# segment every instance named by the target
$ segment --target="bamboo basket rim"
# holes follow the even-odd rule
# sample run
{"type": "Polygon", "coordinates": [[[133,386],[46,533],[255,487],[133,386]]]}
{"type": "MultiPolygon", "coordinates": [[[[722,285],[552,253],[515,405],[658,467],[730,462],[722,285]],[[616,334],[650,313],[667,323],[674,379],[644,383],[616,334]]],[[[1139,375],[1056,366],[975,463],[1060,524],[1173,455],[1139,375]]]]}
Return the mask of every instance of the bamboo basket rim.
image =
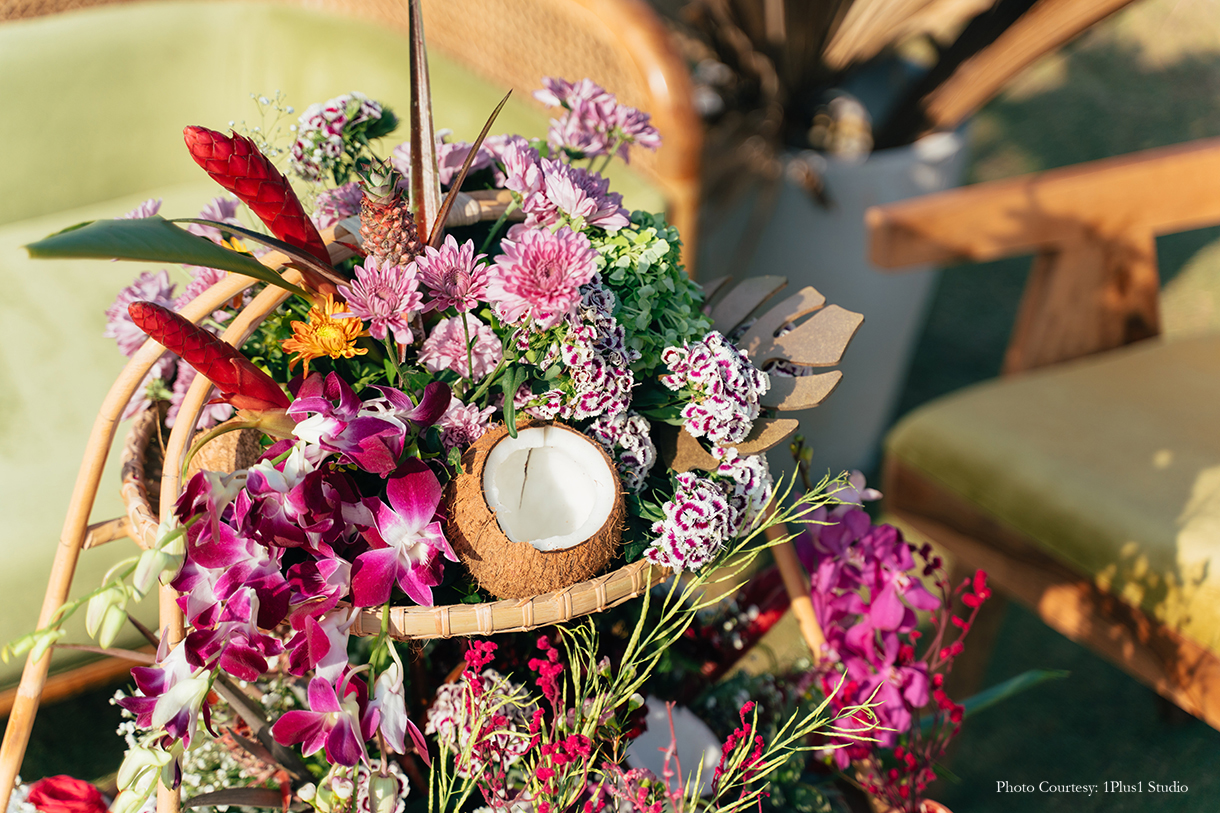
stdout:
{"type": "MultiPolygon", "coordinates": [[[[433,606],[393,606],[389,608],[389,636],[398,641],[417,640],[521,632],[565,622],[617,606],[639,596],[671,575],[670,571],[641,559],[589,580],[572,585],[561,590],[520,599],[506,599],[483,603],[433,606]]],[[[144,409],[134,419],[123,447],[120,492],[126,508],[132,537],[145,549],[155,546],[159,523],[150,503],[145,475],[146,454],[160,420],[160,413],[155,409],[144,409]]],[[[358,636],[373,636],[381,633],[383,607],[358,609],[349,632],[358,636]]]]}

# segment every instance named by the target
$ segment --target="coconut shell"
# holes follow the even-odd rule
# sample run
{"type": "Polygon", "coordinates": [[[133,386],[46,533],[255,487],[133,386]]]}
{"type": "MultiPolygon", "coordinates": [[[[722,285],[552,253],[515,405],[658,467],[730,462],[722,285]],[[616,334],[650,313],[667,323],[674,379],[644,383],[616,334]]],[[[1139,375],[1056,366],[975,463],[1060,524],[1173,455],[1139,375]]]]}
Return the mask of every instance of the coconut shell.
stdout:
{"type": "MultiPolygon", "coordinates": [[[[447,487],[446,502],[449,507],[446,534],[456,553],[482,588],[501,599],[525,598],[562,589],[589,579],[598,574],[613,560],[619,545],[626,516],[625,499],[621,484],[616,475],[614,507],[601,529],[590,539],[562,551],[540,551],[528,542],[513,542],[502,531],[483,493],[483,473],[486,460],[494,446],[508,435],[507,427],[501,424],[492,428],[464,453],[460,473],[447,487]]],[[[611,472],[616,472],[614,464],[601,446],[576,430],[557,422],[527,420],[519,422],[519,428],[554,425],[585,437],[603,456],[611,472]]]]}

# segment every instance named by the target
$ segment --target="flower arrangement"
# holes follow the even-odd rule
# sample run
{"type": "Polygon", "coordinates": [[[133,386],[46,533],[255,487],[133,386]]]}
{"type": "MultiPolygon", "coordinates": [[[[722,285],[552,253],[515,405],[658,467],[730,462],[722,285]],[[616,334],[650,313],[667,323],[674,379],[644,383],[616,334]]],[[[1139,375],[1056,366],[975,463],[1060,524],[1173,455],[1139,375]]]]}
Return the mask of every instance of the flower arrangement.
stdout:
{"type": "Polygon", "coordinates": [[[169,351],[150,369],[128,413],[168,401],[166,424],[189,420],[200,430],[187,460],[223,434],[241,431],[258,437],[256,456],[189,477],[147,551],[113,568],[97,591],[63,606],[51,625],[11,644],[4,653],[38,656],[63,636],[62,621],[82,607],[102,649],[112,646],[132,604],[161,585],[173,589],[184,630],[145,633],[158,647],[154,662],[133,669],[135,691],[116,700],[131,717],[115,811],[133,813],[150,804],[156,786],[202,788],[198,772],[237,773],[259,786],[197,793],[193,803],[376,811],[468,809],[476,792],[494,810],[740,810],[758,803],[770,778],[817,733],[833,748],[871,735],[857,725],[872,701],[831,704],[825,697],[761,737],[755,705],[744,703],[708,783],[667,760],[663,777],[626,763],[647,682],[706,605],[701,590],[717,567],[743,568],[768,545],[767,528],[806,520],[831,499],[829,481],[793,501],[771,481],[763,452],[783,439],[766,401],[771,378],[713,324],[701,290],[682,273],[679,236],[659,215],[627,211],[600,172],[611,160],[660,145],[647,116],[593,83],[547,79],[538,97],[559,110],[545,141],[487,132],[468,144],[433,135],[429,114],[387,158],[378,144],[398,123],[389,108],[356,92],[305,109],[289,150],[264,150],[249,137],[190,126],[183,133],[190,156],[226,191],[195,218],[165,220],[153,200],[124,217],[75,227],[29,247],[37,257],[56,253],[181,263],[192,279],[180,295],[166,271],[143,272],[107,312],[107,333],[132,357],[147,336],[169,351]],[[425,697],[426,716],[411,693],[429,684],[390,633],[390,606],[476,605],[534,596],[637,563],[670,578],[614,635],[615,659],[602,655],[604,630],[590,621],[537,638],[534,657],[500,665],[495,642],[475,641],[459,654],[464,669],[425,697]],[[252,277],[251,286],[195,323],[176,312],[201,294],[227,284],[229,273],[252,277]],[[219,336],[269,294],[280,300],[238,349],[219,336]],[[284,155],[293,176],[321,188],[309,209],[269,155],[284,155]],[[360,642],[352,632],[363,612],[382,618],[380,633],[360,642]],[[206,383],[218,394],[195,420],[186,403],[206,383]],[[698,466],[676,463],[674,437],[703,456],[698,466]],[[490,215],[450,220],[460,199],[490,215]]]}

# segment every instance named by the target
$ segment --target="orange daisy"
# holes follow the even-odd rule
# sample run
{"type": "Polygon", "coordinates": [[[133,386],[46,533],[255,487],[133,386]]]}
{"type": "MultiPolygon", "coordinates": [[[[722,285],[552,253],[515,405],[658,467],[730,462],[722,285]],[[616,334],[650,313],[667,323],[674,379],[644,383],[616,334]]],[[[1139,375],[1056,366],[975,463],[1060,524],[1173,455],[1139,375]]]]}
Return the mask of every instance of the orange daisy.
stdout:
{"type": "Polygon", "coordinates": [[[298,354],[290,360],[289,369],[299,361],[304,361],[304,374],[308,376],[310,360],[324,356],[332,358],[350,358],[368,353],[367,348],[356,348],[355,339],[366,334],[362,320],[354,317],[335,318],[334,313],[346,311],[346,303],[336,303],[331,294],[326,294],[321,304],[315,304],[308,313],[308,322],[293,321],[291,325],[294,333],[293,337],[284,341],[281,346],[285,351],[298,354]]]}

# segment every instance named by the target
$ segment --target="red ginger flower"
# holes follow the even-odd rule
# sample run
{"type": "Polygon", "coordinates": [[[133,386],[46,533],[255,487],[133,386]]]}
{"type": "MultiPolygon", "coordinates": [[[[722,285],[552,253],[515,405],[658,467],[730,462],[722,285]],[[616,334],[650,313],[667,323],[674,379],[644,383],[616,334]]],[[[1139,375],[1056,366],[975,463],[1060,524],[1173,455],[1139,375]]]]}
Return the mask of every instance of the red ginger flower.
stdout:
{"type": "MultiPolygon", "coordinates": [[[[309,253],[328,268],[331,264],[325,244],[287,180],[248,138],[235,134],[227,136],[200,126],[189,126],[184,129],[184,139],[193,158],[212,178],[246,204],[263,222],[274,236],[309,253]]],[[[306,282],[316,290],[333,290],[333,286],[313,271],[302,269],[306,282]]]]}
{"type": "Polygon", "coordinates": [[[222,394],[221,400],[241,409],[261,410],[286,409],[290,404],[288,397],[274,380],[229,344],[170,310],[148,302],[138,301],[130,304],[128,310],[135,324],[152,338],[177,355],[210,380],[222,394]]]}

